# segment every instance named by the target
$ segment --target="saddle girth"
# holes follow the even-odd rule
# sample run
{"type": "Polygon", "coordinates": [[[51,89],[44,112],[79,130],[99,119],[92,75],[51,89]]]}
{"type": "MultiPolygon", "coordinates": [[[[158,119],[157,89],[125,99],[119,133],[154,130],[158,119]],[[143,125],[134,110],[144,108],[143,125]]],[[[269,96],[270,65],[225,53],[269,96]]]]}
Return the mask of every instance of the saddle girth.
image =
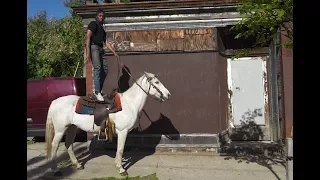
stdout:
{"type": "Polygon", "coordinates": [[[87,114],[94,115],[94,124],[98,126],[100,126],[99,135],[101,133],[105,134],[106,138],[110,142],[112,142],[112,138],[115,131],[114,122],[109,118],[109,114],[117,112],[122,109],[121,108],[121,104],[119,101],[119,97],[117,97],[118,102],[116,102],[116,95],[115,90],[113,94],[108,95],[104,95],[104,101],[98,101],[94,95],[90,94],[86,96],[82,97],[79,98],[76,109],[76,112],[82,114],[87,114]],[[88,109],[90,109],[85,112],[81,112],[81,111],[85,106],[88,109]],[[120,107],[119,109],[119,105],[120,103],[120,107]]]}

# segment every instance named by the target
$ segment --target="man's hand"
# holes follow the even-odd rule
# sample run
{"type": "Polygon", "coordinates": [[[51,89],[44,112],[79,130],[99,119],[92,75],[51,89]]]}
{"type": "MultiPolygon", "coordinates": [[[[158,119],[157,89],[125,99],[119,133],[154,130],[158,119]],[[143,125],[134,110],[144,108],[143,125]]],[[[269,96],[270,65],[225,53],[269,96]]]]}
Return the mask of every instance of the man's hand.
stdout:
{"type": "Polygon", "coordinates": [[[119,55],[115,53],[116,54],[114,54],[117,59],[119,59],[119,55]]]}
{"type": "Polygon", "coordinates": [[[119,58],[119,56],[115,51],[108,41],[106,39],[106,46],[105,50],[109,49],[114,55],[118,60],[119,58]]]}
{"type": "Polygon", "coordinates": [[[86,63],[91,62],[91,60],[90,55],[87,55],[85,60],[85,64],[88,64],[86,63]]]}

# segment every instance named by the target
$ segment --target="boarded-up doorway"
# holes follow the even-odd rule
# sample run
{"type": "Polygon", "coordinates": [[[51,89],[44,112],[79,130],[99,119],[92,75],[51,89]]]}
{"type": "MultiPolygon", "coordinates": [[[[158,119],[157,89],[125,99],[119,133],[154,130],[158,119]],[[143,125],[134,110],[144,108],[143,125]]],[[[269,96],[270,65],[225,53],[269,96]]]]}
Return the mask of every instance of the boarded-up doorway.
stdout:
{"type": "Polygon", "coordinates": [[[267,57],[246,57],[233,60],[228,59],[228,80],[229,92],[231,92],[232,120],[231,118],[232,123],[235,128],[233,132],[232,139],[237,140],[269,140],[270,135],[268,126],[269,124],[268,97],[267,74],[267,68],[266,64],[267,57]]]}

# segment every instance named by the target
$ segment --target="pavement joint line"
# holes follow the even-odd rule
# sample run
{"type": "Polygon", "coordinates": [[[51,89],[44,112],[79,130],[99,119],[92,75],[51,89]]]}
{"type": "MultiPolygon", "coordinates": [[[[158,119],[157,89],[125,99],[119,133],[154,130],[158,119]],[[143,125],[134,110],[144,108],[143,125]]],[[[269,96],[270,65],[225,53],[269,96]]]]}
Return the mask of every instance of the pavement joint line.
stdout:
{"type": "MultiPolygon", "coordinates": [[[[212,170],[212,168],[207,168],[201,167],[203,168],[191,167],[181,167],[165,166],[161,166],[161,168],[176,169],[181,169],[196,170],[212,170]]],[[[231,171],[229,170],[236,171],[242,172],[244,170],[242,169],[234,169],[218,168],[214,168],[214,170],[227,171],[231,171]]],[[[256,169],[250,170],[245,170],[248,172],[263,172],[270,171],[269,169],[265,167],[267,169],[265,170],[256,169]]],[[[282,172],[286,172],[285,170],[281,170],[282,172]]]]}
{"type": "MultiPolygon", "coordinates": [[[[181,167],[171,166],[161,166],[161,168],[179,169],[193,169],[208,170],[212,170],[212,168],[206,168],[200,167],[202,168],[198,168],[195,166],[185,166],[181,167]]],[[[269,171],[269,169],[267,167],[259,165],[262,167],[266,169],[267,170],[257,169],[249,170],[249,172],[262,172],[269,171]]],[[[139,165],[135,164],[134,168],[142,168],[149,167],[151,166],[143,165],[139,165]]],[[[231,169],[222,168],[214,168],[215,170],[228,171],[231,169]]],[[[101,163],[89,162],[91,163],[85,163],[88,164],[103,164],[101,163]]],[[[234,171],[243,171],[243,169],[232,169],[234,171]]],[[[111,163],[107,163],[104,165],[108,165],[112,166],[115,164],[111,163]]],[[[156,168],[157,170],[159,167],[159,163],[158,161],[156,168]]],[[[280,170],[284,172],[286,171],[284,170],[280,170]]]]}

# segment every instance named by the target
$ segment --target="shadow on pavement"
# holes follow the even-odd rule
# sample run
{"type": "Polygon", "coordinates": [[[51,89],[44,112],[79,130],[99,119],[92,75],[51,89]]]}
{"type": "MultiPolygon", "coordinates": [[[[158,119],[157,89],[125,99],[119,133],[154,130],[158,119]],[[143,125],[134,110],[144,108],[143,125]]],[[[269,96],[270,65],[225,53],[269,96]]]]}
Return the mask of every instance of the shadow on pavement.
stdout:
{"type": "MultiPolygon", "coordinates": [[[[157,145],[160,143],[162,135],[166,136],[170,140],[174,141],[180,139],[180,135],[178,131],[174,126],[169,118],[164,115],[160,113],[160,117],[154,121],[150,120],[151,123],[152,124],[145,129],[140,132],[138,128],[133,129],[130,134],[140,135],[151,134],[153,135],[149,137],[144,137],[143,139],[137,138],[127,138],[123,156],[123,166],[126,170],[128,169],[137,162],[147,156],[149,156],[155,153],[157,145]]],[[[112,143],[108,145],[109,147],[102,150],[96,150],[93,152],[87,152],[81,155],[79,158],[83,158],[81,162],[83,166],[91,159],[99,157],[103,155],[107,155],[110,157],[115,158],[116,154],[117,140],[115,139],[112,143]]],[[[92,146],[98,146],[93,142],[96,140],[93,140],[92,146]]],[[[96,147],[92,147],[93,150],[96,147]]],[[[148,114],[145,112],[146,116],[148,114]]]]}
{"type": "Polygon", "coordinates": [[[241,123],[240,127],[236,129],[230,134],[230,139],[234,141],[230,143],[226,142],[220,137],[222,143],[221,152],[220,152],[225,158],[223,159],[227,160],[234,159],[238,161],[238,163],[244,162],[249,163],[256,163],[269,169],[274,175],[276,179],[280,180],[280,178],[271,166],[276,165],[280,165],[285,167],[285,159],[283,151],[284,149],[284,144],[280,142],[278,143],[267,143],[259,142],[259,139],[262,139],[264,135],[262,130],[260,126],[255,123],[254,119],[262,114],[260,109],[256,109],[252,111],[245,112],[240,121],[241,123]],[[246,140],[252,140],[250,141],[244,141],[246,140]]]}
{"type": "MultiPolygon", "coordinates": [[[[27,161],[27,166],[31,166],[43,160],[44,160],[44,163],[42,163],[33,168],[29,168],[31,169],[27,171],[27,179],[35,178],[35,176],[38,176],[43,173],[51,169],[51,165],[48,160],[47,162],[46,159],[46,153],[41,155],[33,158],[27,161]]],[[[71,168],[71,164],[68,153],[66,151],[61,154],[62,155],[57,155],[56,160],[57,164],[58,162],[58,168],[59,166],[63,175],[55,178],[62,179],[63,179],[76,171],[76,168],[71,168]]],[[[76,156],[80,154],[85,151],[86,151],[87,147],[83,147],[77,148],[80,144],[75,144],[74,147],[76,156]]],[[[51,171],[40,177],[40,178],[51,176],[53,177],[53,173],[51,171]]],[[[60,146],[64,145],[64,143],[61,143],[60,146]]]]}
{"type": "MultiPolygon", "coordinates": [[[[152,137],[144,138],[143,140],[139,139],[132,139],[128,138],[126,142],[125,150],[123,156],[123,168],[128,169],[137,162],[147,156],[154,154],[157,146],[161,140],[161,136],[164,135],[171,140],[177,140],[180,138],[180,134],[174,126],[169,118],[164,115],[160,113],[160,117],[156,121],[151,121],[151,125],[146,128],[143,131],[139,131],[137,127],[129,133],[142,135],[145,134],[152,134],[152,137]],[[140,148],[134,147],[127,147],[128,144],[136,144],[140,148]],[[141,147],[146,144],[148,146],[141,147]]],[[[84,167],[84,172],[86,169],[85,164],[92,159],[102,156],[106,155],[112,158],[115,158],[116,152],[116,148],[117,142],[115,137],[115,139],[109,148],[101,149],[93,151],[88,151],[86,147],[76,148],[78,144],[74,146],[76,156],[78,160],[84,167]]],[[[42,178],[64,179],[71,175],[77,171],[75,167],[72,167],[68,153],[66,151],[61,155],[57,157],[57,162],[61,172],[62,172],[62,176],[58,177],[53,176],[53,172],[49,172],[42,176],[42,178]]],[[[28,179],[46,171],[50,169],[50,164],[47,162],[42,165],[38,167],[32,169],[27,172],[28,179]]],[[[28,166],[32,165],[45,159],[45,154],[31,159],[27,162],[28,166]]],[[[60,142],[60,146],[64,146],[64,142],[60,142]]]]}

